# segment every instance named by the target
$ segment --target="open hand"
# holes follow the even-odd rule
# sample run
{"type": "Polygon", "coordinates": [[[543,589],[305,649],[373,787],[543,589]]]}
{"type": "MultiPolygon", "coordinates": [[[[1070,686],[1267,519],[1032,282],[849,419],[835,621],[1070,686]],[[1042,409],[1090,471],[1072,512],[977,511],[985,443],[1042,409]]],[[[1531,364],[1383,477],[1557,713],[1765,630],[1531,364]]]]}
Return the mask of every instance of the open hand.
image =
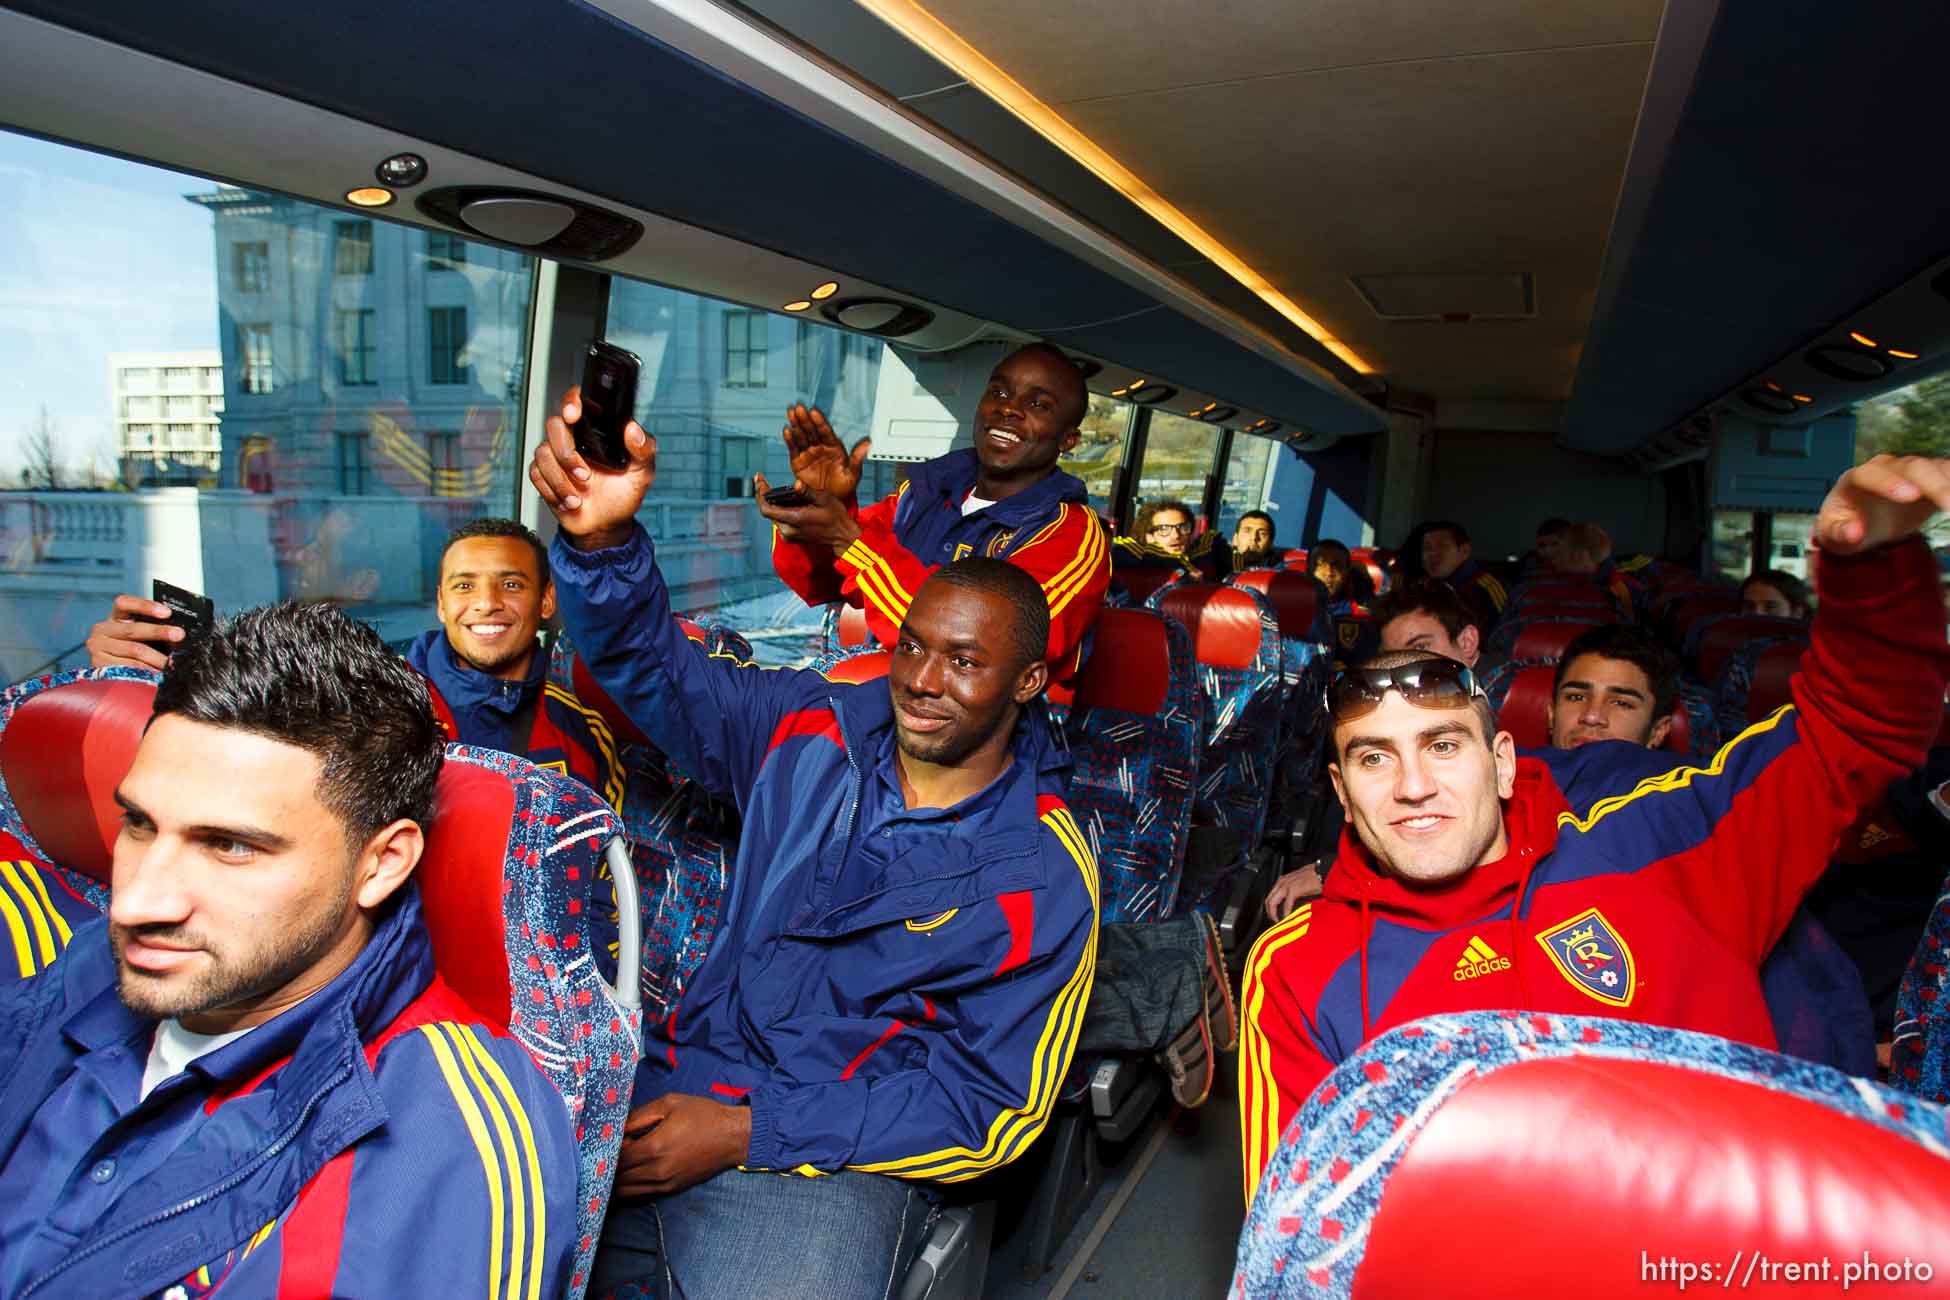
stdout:
{"type": "Polygon", "coordinates": [[[557,517],[562,531],[578,549],[595,550],[621,544],[629,538],[634,516],[655,479],[657,443],[633,419],[625,427],[625,446],[630,462],[618,471],[590,464],[576,451],[569,425],[581,418],[580,390],[578,385],[565,392],[560,413],[545,423],[545,440],[537,447],[528,475],[545,503],[557,517]]]}
{"type": "Polygon", "coordinates": [[[1913,456],[1878,455],[1842,475],[1821,505],[1813,533],[1822,551],[1845,556],[1905,539],[1918,532],[1938,510],[1950,510],[1950,460],[1913,456]]]}
{"type": "Polygon", "coordinates": [[[816,408],[796,403],[787,412],[783,438],[791,458],[791,467],[798,484],[809,491],[830,493],[851,511],[855,506],[864,462],[871,448],[871,439],[862,439],[849,453],[831,428],[826,416],[816,408]]]}

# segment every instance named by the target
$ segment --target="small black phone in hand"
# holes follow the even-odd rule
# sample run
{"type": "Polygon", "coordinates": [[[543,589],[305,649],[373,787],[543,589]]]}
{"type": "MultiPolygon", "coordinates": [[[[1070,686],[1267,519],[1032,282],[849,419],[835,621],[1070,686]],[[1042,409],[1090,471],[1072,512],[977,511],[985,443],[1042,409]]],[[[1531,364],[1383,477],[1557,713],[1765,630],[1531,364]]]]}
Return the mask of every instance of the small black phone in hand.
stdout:
{"type": "Polygon", "coordinates": [[[172,614],[166,619],[155,619],[139,616],[142,621],[164,623],[183,628],[185,635],[175,648],[186,647],[212,631],[215,623],[214,602],[208,597],[157,579],[152,581],[152,600],[169,608],[172,614]]]}
{"type": "Polygon", "coordinates": [[[580,395],[581,418],[569,428],[577,451],[587,462],[606,469],[617,470],[627,467],[630,458],[625,441],[624,427],[634,418],[641,363],[636,355],[599,339],[591,342],[585,353],[580,395]]]}
{"type": "Polygon", "coordinates": [[[767,503],[776,507],[795,508],[811,505],[814,499],[807,491],[795,483],[784,487],[770,489],[763,496],[767,503]]]}

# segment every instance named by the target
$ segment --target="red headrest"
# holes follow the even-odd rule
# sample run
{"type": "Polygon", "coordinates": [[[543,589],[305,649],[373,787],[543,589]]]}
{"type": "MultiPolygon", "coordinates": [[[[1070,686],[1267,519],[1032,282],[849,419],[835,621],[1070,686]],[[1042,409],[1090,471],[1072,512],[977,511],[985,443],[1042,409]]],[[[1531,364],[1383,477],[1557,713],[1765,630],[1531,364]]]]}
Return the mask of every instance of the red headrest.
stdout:
{"type": "Polygon", "coordinates": [[[1550,745],[1549,714],[1556,669],[1554,663],[1524,668],[1509,687],[1498,715],[1498,727],[1512,735],[1517,745],[1529,748],[1544,747],[1550,745]]]}
{"type": "Polygon", "coordinates": [[[1783,642],[1769,647],[1756,659],[1748,695],[1746,716],[1750,722],[1759,721],[1791,701],[1790,683],[1807,648],[1801,643],[1783,642]]]}
{"type": "Polygon", "coordinates": [[[126,680],[84,680],[41,691],[21,704],[0,736],[0,769],[24,825],[53,862],[105,882],[111,881],[113,847],[119,831],[121,810],[112,797],[131,764],[153,706],[155,687],[152,683],[126,680]]]}
{"type": "MultiPolygon", "coordinates": [[[[1567,1278],[1589,1279],[1605,1295],[1675,1287],[1677,1273],[1656,1281],[1643,1270],[1671,1259],[1739,1269],[1741,1294],[1792,1297],[1809,1292],[1808,1278],[1746,1273],[1746,1261],[1832,1260],[1833,1276],[1812,1290],[1838,1292],[1845,1265],[1927,1260],[1943,1280],[1942,1244],[1950,1238],[1950,1164],[1918,1143],[1808,1100],[1741,1081],[1663,1063],[1587,1058],[1535,1060],[1512,1065],[1463,1086],[1415,1136],[1385,1186],[1351,1295],[1358,1298],[1451,1295],[1458,1279],[1478,1279],[1467,1293],[1534,1297],[1562,1293],[1567,1278]],[[1485,1254],[1490,1236],[1511,1246],[1485,1254]]],[[[1901,1291],[1937,1294],[1912,1275],[1901,1291]]]]}
{"type": "Polygon", "coordinates": [[[1701,632],[1698,647],[1698,663],[1700,680],[1710,685],[1716,684],[1735,652],[1752,640],[1769,637],[1793,636],[1801,639],[1807,635],[1807,626],[1796,620],[1756,615],[1744,615],[1721,619],[1708,626],[1701,632]]]}
{"type": "Polygon", "coordinates": [[[503,887],[516,792],[504,772],[451,759],[442,766],[425,852],[416,872],[438,971],[463,1000],[498,1024],[510,1021],[510,980],[504,934],[503,887]]]}
{"type": "Polygon", "coordinates": [[[1612,604],[1609,593],[1592,578],[1577,576],[1541,578],[1528,583],[1523,589],[1522,598],[1524,602],[1539,601],[1612,604]]]}
{"type": "Polygon", "coordinates": [[[1303,547],[1296,549],[1289,549],[1284,552],[1282,563],[1297,567],[1306,567],[1309,551],[1303,547]]]}
{"type": "Polygon", "coordinates": [[[1282,570],[1252,569],[1243,571],[1231,578],[1232,584],[1259,591],[1267,596],[1273,606],[1282,635],[1293,640],[1310,637],[1316,616],[1319,588],[1316,582],[1306,574],[1282,570]]]}
{"type": "Polygon", "coordinates": [[[1665,739],[1660,748],[1667,751],[1690,753],[1692,749],[1690,715],[1682,702],[1676,702],[1670,718],[1670,725],[1665,739]]]}
{"type": "Polygon", "coordinates": [[[1719,614],[1738,613],[1740,609],[1740,598],[1736,591],[1720,590],[1687,596],[1676,603],[1671,612],[1671,624],[1676,634],[1683,639],[1686,631],[1691,624],[1701,618],[1719,614]]]}
{"type": "Polygon", "coordinates": [[[852,648],[868,644],[871,638],[864,609],[844,603],[840,609],[837,624],[837,634],[841,647],[852,648]]]}
{"type": "Polygon", "coordinates": [[[1188,583],[1166,592],[1160,599],[1159,611],[1185,626],[1191,634],[1197,662],[1215,667],[1239,669],[1250,667],[1261,649],[1262,633],[1258,602],[1252,594],[1241,589],[1202,583],[1188,583]]]}
{"type": "Polygon", "coordinates": [[[890,651],[881,651],[860,655],[843,660],[826,670],[825,675],[830,681],[857,684],[885,678],[888,674],[891,657],[890,651]]]}
{"type": "Polygon", "coordinates": [[[1512,659],[1523,659],[1547,657],[1561,657],[1569,645],[1597,623],[1590,621],[1531,622],[1519,634],[1511,652],[1512,659]]]}
{"type": "Polygon", "coordinates": [[[1183,570],[1175,567],[1155,566],[1138,567],[1130,566],[1119,570],[1115,575],[1115,581],[1135,602],[1142,602],[1161,587],[1182,574],[1183,570]]]}
{"type": "Polygon", "coordinates": [[[1052,684],[1048,696],[1055,703],[1073,703],[1077,708],[1106,707],[1149,716],[1163,709],[1169,692],[1170,659],[1168,633],[1163,619],[1146,611],[1113,608],[1101,610],[1094,624],[1092,653],[1068,689],[1052,684]]]}

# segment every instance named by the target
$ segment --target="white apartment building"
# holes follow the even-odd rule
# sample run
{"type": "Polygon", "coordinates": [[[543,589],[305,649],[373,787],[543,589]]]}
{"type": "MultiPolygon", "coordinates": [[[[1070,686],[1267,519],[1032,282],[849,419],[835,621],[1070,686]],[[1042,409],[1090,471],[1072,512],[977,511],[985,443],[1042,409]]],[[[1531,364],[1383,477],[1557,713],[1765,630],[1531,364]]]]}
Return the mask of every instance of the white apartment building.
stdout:
{"type": "Polygon", "coordinates": [[[192,484],[215,475],[223,463],[219,428],[225,404],[222,356],[218,349],[178,352],[119,352],[109,354],[111,406],[116,452],[126,478],[132,485],[192,484]]]}

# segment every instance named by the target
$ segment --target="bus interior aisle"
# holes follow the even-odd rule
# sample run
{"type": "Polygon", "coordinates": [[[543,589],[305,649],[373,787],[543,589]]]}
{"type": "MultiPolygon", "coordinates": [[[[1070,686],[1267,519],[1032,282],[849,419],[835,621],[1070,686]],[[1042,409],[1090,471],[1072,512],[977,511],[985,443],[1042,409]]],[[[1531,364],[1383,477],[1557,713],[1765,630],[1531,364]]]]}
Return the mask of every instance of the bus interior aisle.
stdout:
{"type": "Polygon", "coordinates": [[[1950,617],[1950,511],[1861,559],[1819,516],[1831,488],[1950,465],[1950,171],[1930,164],[1950,6],[1796,0],[447,0],[296,3],[0,0],[0,1021],[36,1050],[0,1042],[0,1300],[456,1292],[645,1300],[660,1266],[748,1292],[887,1290],[904,1300],[1543,1294],[1553,1270],[1600,1296],[1631,1288],[1588,1264],[1648,1215],[1731,1253],[1795,1219],[1781,1250],[1950,1241],[1950,697],[1936,709],[1937,598],[1950,617]],[[260,1007],[248,982],[142,997],[227,952],[193,905],[316,998],[260,1007]],[[1714,1160],[1770,1171],[1747,1203],[1667,1205],[1613,1161],[1634,1150],[1710,1189],[1749,1186],[1714,1160]],[[348,809],[339,753],[384,734],[415,778],[348,809]],[[1477,832],[1461,890],[1404,869],[1377,844],[1477,832]],[[334,915],[298,866],[330,831],[371,848],[334,915]],[[1443,1139],[1535,1125],[1521,1160],[1436,1163],[1443,1139]],[[1809,879],[1750,881],[1722,826],[1772,844],[1809,879]],[[313,762],[326,797],[237,816],[188,804],[298,792],[313,762]],[[1406,1203],[1456,1229],[1396,1236],[1375,1206],[1390,1177],[1406,1203]],[[1768,785],[1780,756],[1846,752],[1821,779],[1768,785]],[[252,706],[194,723],[184,681],[252,706]],[[385,1181],[403,1149],[458,1185],[385,1181]],[[1708,859],[1726,867],[1670,890],[1637,886],[1708,859]],[[1763,829],[1744,821],[1784,787],[1803,793],[1763,829]],[[198,887],[131,887],[156,862],[198,887]],[[1334,720],[1376,719],[1338,753],[1334,720]]]}

